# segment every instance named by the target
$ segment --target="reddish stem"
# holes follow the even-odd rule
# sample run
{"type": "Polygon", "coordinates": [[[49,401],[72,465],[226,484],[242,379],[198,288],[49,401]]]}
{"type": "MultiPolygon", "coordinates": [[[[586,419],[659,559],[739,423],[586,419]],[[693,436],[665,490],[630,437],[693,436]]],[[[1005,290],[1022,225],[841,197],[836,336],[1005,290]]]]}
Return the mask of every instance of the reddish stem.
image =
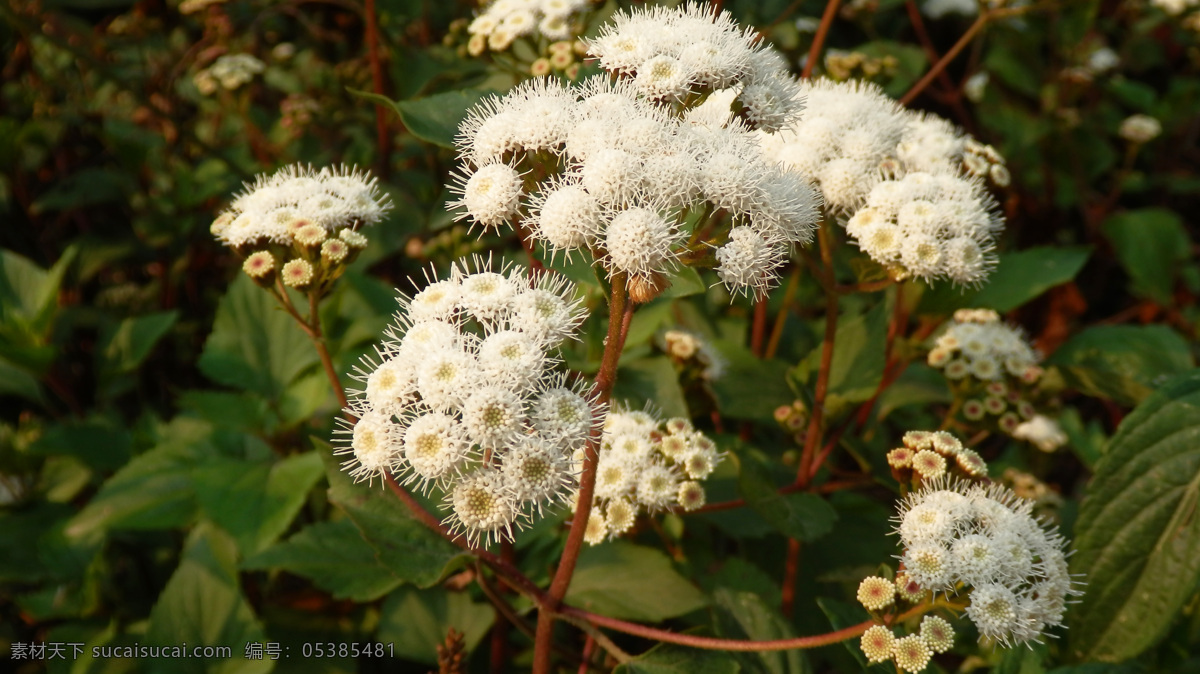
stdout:
{"type": "Polygon", "coordinates": [[[914,100],[954,59],[973,39],[978,32],[985,26],[992,14],[982,10],[976,20],[951,48],[898,102],[906,106],[914,100]]]}
{"type": "Polygon", "coordinates": [[[810,47],[804,67],[801,74],[801,78],[806,79],[810,78],[828,33],[830,27],[840,4],[840,0],[828,0],[821,21],[815,34],[813,43],[810,47]]]}
{"type": "MultiPolygon", "coordinates": [[[[763,652],[814,648],[834,644],[860,635],[877,623],[872,619],[852,626],[824,634],[787,639],[759,641],[727,639],[681,634],[595,614],[582,609],[566,606],[561,609],[562,614],[583,620],[596,625],[643,638],[701,649],[746,652],[763,652]]],[[[917,606],[895,618],[892,622],[900,622],[916,615],[920,615],[936,608],[937,604],[930,603],[917,606]]]]}
{"type": "MultiPolygon", "coordinates": [[[[540,603],[536,632],[533,670],[535,674],[550,674],[554,616],[568,590],[583,542],[593,498],[602,425],[597,418],[587,444],[581,476],[576,509],[564,549],[544,602],[540,603]]],[[[593,390],[599,405],[607,405],[616,379],[617,367],[634,306],[627,296],[627,279],[625,273],[616,273],[611,276],[612,288],[609,327],[600,368],[593,390]]]]}
{"type": "MultiPolygon", "coordinates": [[[[385,95],[385,82],[379,45],[377,19],[375,8],[375,0],[364,0],[364,16],[365,20],[364,37],[367,47],[374,92],[379,95],[385,95]]],[[[381,104],[375,104],[377,141],[380,155],[378,169],[381,176],[385,181],[389,173],[392,138],[388,128],[388,113],[381,104]]]]}

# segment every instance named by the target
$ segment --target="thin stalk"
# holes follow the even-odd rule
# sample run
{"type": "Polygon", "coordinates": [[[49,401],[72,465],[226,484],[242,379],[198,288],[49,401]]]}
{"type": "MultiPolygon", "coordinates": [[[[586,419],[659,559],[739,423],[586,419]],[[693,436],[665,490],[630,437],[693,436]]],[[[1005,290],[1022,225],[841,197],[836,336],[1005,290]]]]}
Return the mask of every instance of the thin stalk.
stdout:
{"type": "MultiPolygon", "coordinates": [[[[374,93],[381,96],[386,95],[384,75],[380,50],[375,0],[364,0],[364,42],[366,43],[374,93]]],[[[379,153],[378,172],[385,181],[389,174],[392,138],[388,128],[388,113],[381,104],[375,104],[377,142],[379,153]]]]}
{"type": "Polygon", "coordinates": [[[801,540],[790,538],[788,542],[788,547],[785,559],[784,580],[781,590],[781,606],[783,614],[789,619],[793,617],[795,605],[796,584],[794,579],[798,576],[801,550],[801,540]]]}
{"type": "MultiPolygon", "coordinates": [[[[813,456],[820,443],[824,412],[824,406],[832,363],[838,318],[838,296],[834,288],[826,286],[825,295],[825,329],[823,338],[821,359],[814,394],[813,403],[803,449],[797,472],[797,484],[803,487],[808,485],[811,469],[813,456]]],[[[818,230],[822,265],[829,281],[833,281],[832,253],[830,237],[825,227],[818,230]]]]}
{"type": "Polygon", "coordinates": [[[957,56],[974,38],[979,31],[987,24],[993,14],[982,10],[976,20],[960,38],[924,76],[899,100],[900,104],[906,106],[914,100],[957,56]]]}
{"type": "MultiPolygon", "coordinates": [[[[702,649],[747,652],[762,652],[807,649],[830,645],[862,635],[869,628],[877,623],[871,619],[850,627],[824,634],[787,639],[759,641],[727,639],[681,634],[595,614],[585,610],[572,607],[562,607],[562,615],[584,620],[592,624],[647,639],[702,649]]],[[[942,603],[932,602],[913,607],[890,622],[894,624],[946,606],[942,603]]]]}
{"type": "Polygon", "coordinates": [[[317,351],[327,377],[330,381],[336,395],[343,410],[348,410],[350,406],[344,390],[340,383],[340,379],[334,367],[332,359],[324,340],[318,304],[319,300],[316,292],[309,292],[309,321],[310,337],[317,351]]]}
{"type": "Polygon", "coordinates": [[[804,80],[810,78],[828,33],[830,27],[840,5],[840,0],[828,0],[824,12],[808,54],[801,76],[804,80]]]}
{"type": "MultiPolygon", "coordinates": [[[[600,420],[596,419],[586,447],[576,509],[565,546],[545,601],[541,603],[538,616],[533,667],[534,674],[550,674],[550,661],[555,615],[569,587],[582,546],[593,499],[600,441],[602,430],[600,420]]],[[[626,273],[617,272],[612,275],[609,326],[600,368],[592,391],[600,405],[608,404],[616,379],[618,362],[634,306],[632,302],[628,302],[626,273]]]]}

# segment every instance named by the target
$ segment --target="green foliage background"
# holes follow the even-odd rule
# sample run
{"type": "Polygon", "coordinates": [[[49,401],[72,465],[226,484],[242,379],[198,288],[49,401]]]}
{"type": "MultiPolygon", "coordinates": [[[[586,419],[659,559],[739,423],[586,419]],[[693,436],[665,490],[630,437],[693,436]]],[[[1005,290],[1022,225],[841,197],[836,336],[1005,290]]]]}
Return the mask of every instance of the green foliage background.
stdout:
{"type": "MultiPolygon", "coordinates": [[[[0,5],[0,486],[0,656],[19,643],[229,645],[233,657],[175,661],[10,661],[18,672],[222,671],[428,671],[449,626],[465,633],[470,671],[487,671],[492,608],[471,580],[473,561],[415,521],[388,493],[349,482],[326,445],[338,407],[308,339],[208,233],[208,225],[246,179],[292,162],[353,164],[374,169],[396,206],[321,310],[338,370],[347,373],[381,333],[408,278],[473,251],[523,258],[512,236],[473,237],[444,210],[454,128],[468,105],[523,78],[519,49],[509,61],[468,58],[452,22],[472,15],[466,2],[383,0],[377,3],[384,98],[376,98],[360,2],[233,0],[185,16],[172,0],[44,0],[0,5]],[[201,95],[191,76],[222,52],[255,54],[268,66],[261,76],[237,89],[201,95]],[[391,643],[389,657],[301,657],[303,643],[391,643]],[[245,659],[245,642],[276,642],[291,650],[282,661],[245,659]]],[[[826,480],[865,475],[865,489],[826,496],[775,493],[794,471],[797,446],[771,416],[776,406],[810,398],[823,330],[817,282],[802,274],[792,305],[774,293],[770,313],[788,312],[775,360],[759,361],[747,348],[751,306],[710,287],[715,279],[685,269],[668,293],[635,314],[616,396],[696,419],[731,455],[710,482],[709,501],[744,498],[749,507],[692,516],[666,515],[631,539],[586,550],[567,602],[606,615],[735,638],[769,639],[824,632],[866,619],[853,594],[857,581],[899,552],[888,530],[895,490],[882,457],[906,429],[937,427],[952,397],[941,377],[921,364],[920,338],[896,344],[913,364],[871,403],[884,378],[883,342],[893,305],[903,301],[925,335],[958,307],[991,306],[1025,327],[1042,349],[1063,402],[1069,448],[1050,455],[996,436],[977,446],[994,468],[1018,467],[1049,483],[1065,500],[1054,513],[1079,550],[1071,565],[1089,584],[1064,637],[1030,649],[981,649],[969,633],[934,667],[960,671],[1103,673],[1200,671],[1200,517],[1200,378],[1195,369],[1200,273],[1195,257],[1200,199],[1200,38],[1142,2],[1042,2],[1020,18],[993,23],[948,70],[953,87],[936,85],[914,103],[955,121],[1006,156],[1014,184],[1000,194],[1008,219],[998,271],[980,291],[906,284],[872,296],[842,300],[828,421],[847,425],[826,480]],[[680,375],[654,337],[676,325],[708,338],[728,363],[726,376],[709,386],[680,375]],[[786,535],[806,542],[794,619],[779,611],[786,535]],[[1163,135],[1137,149],[1116,135],[1120,121],[1135,112],[1160,119],[1163,135]],[[1104,44],[1122,59],[1114,72],[1084,79],[1073,70],[1104,44]],[[981,71],[991,79],[979,101],[962,98],[960,82],[981,71]]],[[[898,59],[881,83],[898,97],[930,66],[903,2],[851,3],[834,25],[827,46],[898,59]]],[[[726,655],[662,646],[618,668],[622,672],[800,672],[864,670],[865,662],[854,641],[809,652],[726,655]]],[[[798,62],[813,38],[794,19],[820,16],[824,2],[730,1],[723,5],[798,62]]],[[[514,553],[522,572],[543,585],[562,547],[561,512],[518,537],[514,553]]],[[[564,358],[577,371],[596,372],[604,317],[595,315],[564,358]]],[[[927,23],[931,44],[944,53],[971,22],[955,15],[927,23]]],[[[561,269],[585,288],[592,309],[602,306],[602,289],[590,270],[578,264],[561,269]]],[[[529,640],[510,631],[511,672],[527,668],[529,640]]],[[[860,268],[854,247],[842,245],[836,263],[847,279],[860,268]]],[[[651,643],[620,638],[623,648],[641,654],[651,643]]],[[[595,7],[595,22],[616,8],[611,2],[595,7]]]]}

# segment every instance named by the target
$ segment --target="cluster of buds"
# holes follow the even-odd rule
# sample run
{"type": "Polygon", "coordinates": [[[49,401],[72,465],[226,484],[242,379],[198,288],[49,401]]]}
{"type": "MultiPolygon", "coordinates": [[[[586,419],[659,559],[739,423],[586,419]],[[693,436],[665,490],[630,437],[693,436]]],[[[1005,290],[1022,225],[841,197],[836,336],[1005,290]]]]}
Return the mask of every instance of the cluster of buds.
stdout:
{"type": "Polygon", "coordinates": [[[694,373],[702,380],[711,381],[718,379],[723,374],[726,363],[717,351],[704,339],[690,332],[679,330],[669,330],[663,333],[661,347],[677,366],[694,373]]]}
{"type": "Polygon", "coordinates": [[[1063,505],[1063,497],[1044,482],[1033,475],[1013,468],[1006,468],[1001,477],[1002,481],[1010,487],[1015,495],[1032,503],[1035,511],[1045,514],[1052,513],[1063,505]]]}
{"type": "Polygon", "coordinates": [[[241,53],[221,55],[211,66],[196,73],[193,78],[193,82],[202,95],[211,96],[219,87],[229,90],[233,90],[251,81],[255,75],[262,73],[265,68],[265,64],[250,54],[241,53]]]}
{"type": "MultiPolygon", "coordinates": [[[[883,624],[876,624],[865,631],[860,641],[860,647],[871,664],[893,661],[898,669],[904,672],[919,672],[925,669],[933,655],[946,652],[953,646],[955,633],[950,623],[941,617],[926,615],[921,622],[917,632],[898,638],[891,628],[883,624]]],[[[864,582],[873,581],[881,581],[891,587],[892,583],[885,578],[867,578],[864,582]]]]}
{"type": "MultiPolygon", "coordinates": [[[[592,545],[619,536],[631,529],[640,511],[655,512],[673,509],[694,510],[704,505],[706,497],[700,481],[708,477],[723,457],[712,440],[694,428],[687,419],[675,418],[662,422],[649,412],[614,410],[607,417],[601,442],[592,507],[584,539],[592,545]]],[[[575,457],[577,468],[582,466],[583,450],[578,450],[575,457]]]]}
{"type": "Polygon", "coordinates": [[[553,74],[557,74],[572,80],[577,78],[582,63],[577,58],[587,54],[587,45],[580,40],[564,40],[552,43],[548,46],[546,55],[540,57],[532,62],[529,67],[532,77],[541,77],[553,74]]]}
{"type": "Polygon", "coordinates": [[[391,207],[387,197],[379,194],[375,180],[368,175],[346,167],[325,168],[318,171],[299,165],[290,165],[269,176],[261,175],[214,221],[210,229],[214,237],[244,257],[243,270],[261,287],[272,287],[278,282],[301,291],[323,294],[367,244],[367,238],[359,231],[360,227],[378,222],[391,207]]]}
{"type": "Polygon", "coordinates": [[[963,144],[963,166],[966,172],[973,176],[989,179],[992,183],[999,187],[1007,187],[1011,182],[1011,175],[1008,169],[1004,158],[993,146],[981,143],[973,138],[967,137],[963,144]]]}
{"type": "Polygon", "coordinates": [[[915,486],[943,479],[948,475],[969,480],[985,479],[988,474],[988,465],[976,451],[964,447],[960,441],[948,432],[909,431],[902,437],[903,446],[891,450],[887,455],[887,460],[895,479],[902,485],[911,483],[915,486]]]}
{"type": "Polygon", "coordinates": [[[467,25],[467,32],[471,35],[467,47],[470,56],[478,56],[485,51],[504,52],[519,38],[526,38],[534,42],[555,41],[564,41],[580,34],[584,28],[583,14],[589,6],[589,0],[495,0],[485,6],[479,14],[467,25]]]}
{"type": "Polygon", "coordinates": [[[960,410],[963,420],[971,426],[999,431],[1016,438],[1029,440],[1044,451],[1052,451],[1066,442],[1066,436],[1052,419],[1040,414],[1035,402],[1038,398],[1037,386],[1043,375],[1038,352],[1028,343],[1019,329],[1001,322],[998,313],[989,309],[962,309],[955,312],[953,323],[937,338],[927,358],[928,365],[943,371],[956,398],[961,401],[960,410]]]}
{"type": "Polygon", "coordinates": [[[858,51],[845,51],[832,49],[827,52],[824,65],[827,73],[833,80],[842,81],[854,78],[873,79],[882,75],[887,76],[894,74],[899,64],[895,56],[891,55],[880,57],[873,57],[858,51]]]}
{"type": "Polygon", "coordinates": [[[809,410],[803,401],[796,400],[790,405],[782,405],[776,408],[773,414],[775,420],[789,433],[793,434],[797,444],[803,443],[803,434],[809,419],[809,410]]]}

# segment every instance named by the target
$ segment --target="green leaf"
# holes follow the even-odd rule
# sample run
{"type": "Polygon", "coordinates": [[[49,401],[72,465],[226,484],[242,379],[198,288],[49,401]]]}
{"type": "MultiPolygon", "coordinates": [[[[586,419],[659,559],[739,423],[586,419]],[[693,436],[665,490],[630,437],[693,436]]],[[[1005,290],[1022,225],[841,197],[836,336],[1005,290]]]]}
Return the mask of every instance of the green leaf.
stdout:
{"type": "Polygon", "coordinates": [[[19,328],[33,335],[42,335],[47,329],[57,303],[58,292],[66,270],[75,257],[76,249],[72,247],[67,249],[50,270],[44,270],[26,258],[7,250],[0,250],[0,323],[19,328]]]}
{"type": "MultiPolygon", "coordinates": [[[[835,339],[836,347],[834,351],[829,380],[829,391],[848,402],[862,402],[873,396],[881,380],[885,363],[884,352],[888,321],[891,313],[891,302],[880,302],[864,314],[839,319],[835,339]]],[[[819,344],[809,357],[814,365],[819,363],[821,348],[819,344]]]]}
{"type": "Polygon", "coordinates": [[[195,491],[202,509],[208,517],[235,538],[243,555],[249,556],[271,544],[285,531],[307,498],[309,491],[325,473],[321,459],[315,451],[283,459],[273,463],[218,459],[206,461],[194,474],[195,491]]]}
{"type": "Polygon", "coordinates": [[[103,324],[96,345],[97,376],[101,390],[111,389],[113,385],[112,378],[135,371],[149,354],[154,346],[174,324],[180,314],[177,309],[103,324]]]}
{"type": "Polygon", "coordinates": [[[248,276],[241,274],[232,284],[218,306],[215,322],[198,363],[200,370],[212,380],[225,385],[258,393],[273,401],[283,396],[289,385],[305,370],[316,365],[318,359],[314,347],[299,325],[277,305],[271,294],[255,285],[248,276]]]}
{"type": "Polygon", "coordinates": [[[1171,304],[1175,280],[1180,268],[1191,256],[1191,241],[1178,215],[1167,209],[1150,208],[1114,214],[1104,222],[1103,229],[1121,264],[1132,280],[1133,292],[1165,305],[1171,304]]]}
{"type": "Polygon", "coordinates": [[[647,652],[613,670],[614,674],[737,674],[743,670],[734,656],[718,651],[690,649],[670,644],[661,644],[647,652]]]}
{"type": "Polygon", "coordinates": [[[924,406],[936,403],[950,403],[953,399],[953,395],[948,386],[946,378],[941,372],[921,363],[915,363],[908,366],[900,376],[880,394],[877,404],[877,417],[883,419],[898,408],[916,405],[924,406]]]}
{"type": "Polygon", "coordinates": [[[671,285],[662,294],[661,298],[672,299],[690,296],[706,292],[707,288],[698,272],[693,267],[683,267],[676,272],[670,275],[671,285]]]}
{"type": "Polygon", "coordinates": [[[81,535],[95,528],[114,529],[170,529],[191,522],[196,508],[192,474],[201,461],[201,451],[197,445],[188,443],[166,443],[136,457],[104,483],[95,497],[75,516],[67,530],[68,535],[81,535]]]}
{"type": "Polygon", "coordinates": [[[740,461],[739,489],[747,504],[781,533],[786,536],[804,541],[814,541],[831,532],[838,513],[830,504],[819,496],[806,492],[779,494],[765,466],[747,452],[733,458],[740,461]]]}
{"type": "Polygon", "coordinates": [[[455,569],[466,563],[468,555],[413,518],[405,506],[389,491],[353,481],[328,449],[316,443],[325,463],[330,486],[329,500],[344,510],[358,527],[363,537],[377,551],[379,561],[398,578],[423,588],[434,585],[455,569]]]}
{"type": "Polygon", "coordinates": [[[758,359],[742,343],[726,340],[715,340],[711,343],[725,362],[724,372],[710,384],[720,412],[725,417],[758,421],[774,425],[773,413],[778,406],[790,403],[795,399],[786,380],[787,366],[780,361],[758,359]]]}
{"type": "Polygon", "coordinates": [[[672,568],[670,560],[661,551],[620,541],[585,547],[580,555],[575,574],[565,600],[570,605],[610,617],[654,623],[690,612],[706,605],[706,600],[700,591],[672,568]]]}
{"type": "Polygon", "coordinates": [[[1193,367],[1194,361],[1187,341],[1168,327],[1159,325],[1139,326],[1114,325],[1090,327],[1072,337],[1047,360],[1047,365],[1057,366],[1068,386],[1088,395],[1110,399],[1126,405],[1134,405],[1151,393],[1164,378],[1193,367]]]}
{"type": "Polygon", "coordinates": [[[246,642],[265,642],[265,635],[250,606],[241,592],[235,559],[237,554],[236,545],[232,539],[213,527],[200,524],[188,537],[180,564],[168,582],[151,612],[144,643],[171,646],[183,644],[230,647],[230,658],[187,658],[147,660],[146,664],[151,672],[211,672],[245,674],[270,671],[273,664],[270,660],[247,660],[244,656],[246,642]]]}
{"type": "Polygon", "coordinates": [[[664,355],[642,359],[626,364],[619,365],[619,372],[613,395],[614,400],[628,401],[633,407],[639,407],[646,401],[651,401],[664,416],[689,418],[690,414],[678,378],[678,374],[670,359],[664,355]]]}
{"type": "Polygon", "coordinates": [[[495,611],[489,604],[473,602],[466,592],[452,592],[439,588],[422,590],[403,586],[391,594],[382,605],[378,635],[380,641],[394,644],[396,655],[430,665],[437,665],[437,646],[443,642],[449,629],[453,628],[463,634],[466,653],[473,651],[494,621],[495,611]]]}
{"type": "MultiPolygon", "coordinates": [[[[731,638],[746,638],[759,641],[785,639],[797,636],[791,624],[776,607],[768,604],[763,597],[753,592],[739,591],[719,586],[713,593],[713,602],[718,611],[722,635],[731,638]]],[[[743,655],[744,659],[756,659],[764,670],[773,674],[795,674],[811,671],[807,661],[801,650],[786,650],[743,655]]]]}
{"type": "Polygon", "coordinates": [[[281,569],[309,579],[336,598],[364,602],[373,601],[395,589],[403,582],[378,561],[376,550],[364,539],[353,521],[345,518],[331,522],[319,522],[306,527],[286,541],[270,547],[252,556],[241,565],[245,569],[260,570],[281,569]]]}
{"type": "Polygon", "coordinates": [[[132,438],[128,430],[117,421],[98,416],[84,420],[71,420],[47,427],[43,435],[30,446],[31,453],[75,457],[91,468],[106,471],[114,470],[126,464],[131,456],[132,438]]]}
{"type": "Polygon", "coordinates": [[[418,138],[442,147],[453,148],[459,125],[466,116],[469,109],[479,103],[489,93],[471,89],[446,92],[414,100],[394,101],[384,96],[351,88],[347,88],[349,92],[360,97],[391,108],[400,116],[408,131],[418,138]]]}
{"type": "Polygon", "coordinates": [[[10,395],[20,397],[32,402],[44,405],[45,399],[38,379],[24,369],[18,367],[4,357],[0,357],[0,395],[10,395]]]}
{"type": "Polygon", "coordinates": [[[1087,585],[1081,604],[1071,610],[1070,653],[1077,659],[1116,661],[1132,658],[1161,639],[1200,579],[1200,517],[1196,516],[1200,496],[1200,371],[1193,370],[1175,378],[1149,397],[1124,419],[1100,461],[1081,507],[1076,530],[1076,554],[1072,560],[1072,572],[1085,574],[1087,585]]]}
{"type": "Polygon", "coordinates": [[[40,504],[32,509],[14,512],[0,512],[0,529],[5,533],[0,538],[0,582],[35,582],[50,575],[50,571],[39,557],[37,540],[43,533],[71,514],[71,508],[58,504],[40,504]]]}
{"type": "Polygon", "coordinates": [[[981,290],[975,291],[955,288],[948,284],[940,284],[923,293],[917,313],[947,315],[960,308],[969,307],[987,307],[1003,313],[1017,308],[1036,298],[1049,289],[1072,280],[1078,273],[1090,255],[1090,247],[1039,247],[1016,252],[1001,254],[999,264],[981,290]]]}
{"type": "Polygon", "coordinates": [[[155,344],[172,326],[178,318],[180,313],[177,309],[138,317],[127,318],[117,323],[105,325],[101,330],[97,342],[97,352],[98,364],[102,373],[108,375],[133,371],[141,364],[155,344]]]}

